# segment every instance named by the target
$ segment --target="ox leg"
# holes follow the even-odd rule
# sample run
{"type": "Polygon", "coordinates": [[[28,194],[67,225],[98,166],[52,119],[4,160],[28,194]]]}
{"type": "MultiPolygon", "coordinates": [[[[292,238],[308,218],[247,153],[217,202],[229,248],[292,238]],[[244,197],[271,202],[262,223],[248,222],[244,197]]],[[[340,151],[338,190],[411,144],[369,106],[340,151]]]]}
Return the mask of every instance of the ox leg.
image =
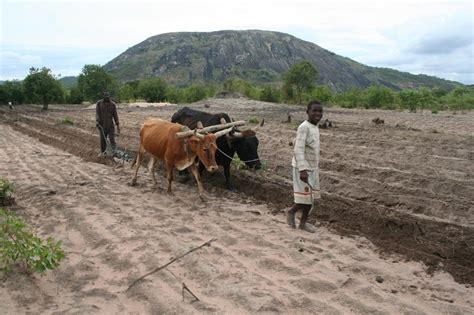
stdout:
{"type": "Polygon", "coordinates": [[[168,184],[167,192],[170,194],[172,193],[171,187],[171,183],[173,179],[173,165],[166,164],[166,169],[168,184]]]}
{"type": "Polygon", "coordinates": [[[190,164],[192,165],[188,167],[195,178],[198,186],[199,194],[201,196],[203,195],[204,191],[201,181],[200,176],[197,169],[195,164],[190,164]]]}
{"type": "Polygon", "coordinates": [[[200,177],[202,177],[202,174],[205,168],[204,164],[200,161],[198,163],[198,169],[200,177]]]}
{"type": "Polygon", "coordinates": [[[236,192],[236,189],[234,185],[233,181],[230,175],[230,163],[224,165],[224,172],[226,184],[226,188],[230,191],[236,192]]]}
{"type": "Polygon", "coordinates": [[[136,185],[137,181],[137,174],[144,156],[144,152],[145,152],[141,144],[140,144],[135,162],[135,171],[134,176],[132,179],[131,185],[134,186],[136,185]]]}
{"type": "Polygon", "coordinates": [[[155,175],[155,167],[158,161],[158,160],[153,157],[152,157],[149,164],[149,172],[151,172],[151,175],[154,185],[157,185],[157,181],[155,175]]]}

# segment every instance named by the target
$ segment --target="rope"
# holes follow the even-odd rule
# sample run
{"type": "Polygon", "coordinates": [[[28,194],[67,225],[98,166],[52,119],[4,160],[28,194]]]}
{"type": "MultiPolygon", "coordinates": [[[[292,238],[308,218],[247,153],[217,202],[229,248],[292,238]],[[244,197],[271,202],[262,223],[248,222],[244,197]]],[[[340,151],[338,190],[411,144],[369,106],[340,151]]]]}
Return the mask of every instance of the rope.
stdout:
{"type": "Polygon", "coordinates": [[[259,161],[259,158],[256,159],[248,160],[243,161],[239,159],[236,159],[228,155],[220,149],[219,148],[218,146],[217,149],[222,155],[223,155],[229,159],[233,161],[240,162],[245,164],[246,163],[252,162],[259,161]]]}

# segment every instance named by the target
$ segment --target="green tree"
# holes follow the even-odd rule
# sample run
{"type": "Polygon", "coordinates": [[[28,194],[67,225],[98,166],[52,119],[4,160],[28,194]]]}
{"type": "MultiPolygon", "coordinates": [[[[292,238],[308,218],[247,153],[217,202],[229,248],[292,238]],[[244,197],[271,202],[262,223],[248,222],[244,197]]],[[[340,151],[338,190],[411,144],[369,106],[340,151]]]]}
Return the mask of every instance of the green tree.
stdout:
{"type": "Polygon", "coordinates": [[[157,78],[149,78],[140,81],[138,85],[138,92],[139,96],[144,98],[148,102],[158,102],[165,101],[166,97],[167,83],[163,79],[157,78]]]}
{"type": "Polygon", "coordinates": [[[172,85],[169,85],[167,88],[165,93],[166,99],[169,102],[177,104],[177,103],[181,103],[184,99],[183,90],[179,89],[176,87],[172,85]]]}
{"type": "Polygon", "coordinates": [[[225,81],[223,85],[224,91],[235,93],[240,93],[251,99],[258,99],[260,94],[258,90],[253,86],[251,82],[246,80],[240,79],[229,79],[225,81]]]}
{"type": "Polygon", "coordinates": [[[101,99],[104,91],[109,91],[112,95],[116,94],[117,90],[117,85],[114,81],[110,74],[109,74],[99,65],[94,65],[90,64],[84,66],[79,76],[77,86],[81,92],[83,96],[84,100],[94,102],[101,99]]]}
{"type": "Polygon", "coordinates": [[[121,102],[128,102],[133,99],[135,99],[134,95],[134,91],[131,85],[127,84],[124,84],[120,86],[118,96],[121,102]]]}
{"type": "Polygon", "coordinates": [[[422,110],[427,108],[431,109],[435,109],[435,104],[436,104],[434,95],[433,95],[432,91],[425,87],[423,87],[419,90],[420,98],[420,106],[422,110]]]}
{"type": "Polygon", "coordinates": [[[301,104],[303,92],[310,92],[314,88],[318,73],[314,66],[308,60],[304,60],[294,64],[289,70],[283,73],[282,77],[284,84],[291,87],[295,89],[297,99],[296,100],[298,104],[301,104]]]}
{"type": "Polygon", "coordinates": [[[58,102],[59,103],[64,101],[64,92],[61,84],[51,72],[51,70],[45,67],[40,69],[32,67],[29,73],[23,82],[25,96],[26,100],[32,103],[38,103],[43,105],[43,110],[47,110],[50,103],[58,102]]]}
{"type": "Polygon", "coordinates": [[[73,86],[69,91],[69,92],[66,98],[67,103],[72,104],[81,104],[84,100],[83,94],[77,86],[73,86]]]}
{"type": "Polygon", "coordinates": [[[334,102],[345,108],[355,108],[361,105],[363,97],[362,96],[362,92],[360,89],[356,88],[352,88],[346,92],[338,94],[334,97],[334,102]]]}
{"type": "Polygon", "coordinates": [[[271,86],[265,86],[260,92],[259,100],[264,101],[270,102],[277,103],[281,101],[281,91],[271,86]]]}
{"type": "Polygon", "coordinates": [[[23,104],[24,100],[23,83],[17,80],[13,80],[11,81],[9,80],[4,82],[4,84],[0,85],[0,104],[8,104],[8,102],[12,102],[14,104],[23,104]]]}
{"type": "Polygon", "coordinates": [[[408,89],[404,89],[398,93],[398,97],[401,107],[406,109],[407,108],[412,112],[416,112],[417,107],[420,105],[421,95],[421,94],[414,90],[408,89]]]}
{"type": "Polygon", "coordinates": [[[365,96],[365,108],[381,108],[394,109],[395,98],[392,91],[388,88],[383,86],[371,86],[366,89],[364,94],[365,96]]]}
{"type": "Polygon", "coordinates": [[[310,97],[312,100],[314,99],[319,101],[323,103],[327,103],[332,99],[333,95],[333,93],[329,86],[325,85],[317,85],[311,92],[310,97]]]}
{"type": "Polygon", "coordinates": [[[200,85],[193,85],[184,89],[184,92],[185,102],[190,103],[198,101],[206,98],[207,97],[207,93],[205,87],[200,85]]]}

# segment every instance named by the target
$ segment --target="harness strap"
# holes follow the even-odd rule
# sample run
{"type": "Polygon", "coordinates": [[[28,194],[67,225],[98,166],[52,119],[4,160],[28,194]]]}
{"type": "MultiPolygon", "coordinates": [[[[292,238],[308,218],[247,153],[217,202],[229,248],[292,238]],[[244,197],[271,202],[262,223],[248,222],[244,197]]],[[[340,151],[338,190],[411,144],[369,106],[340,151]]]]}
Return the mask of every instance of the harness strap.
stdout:
{"type": "Polygon", "coordinates": [[[234,158],[230,156],[217,147],[217,150],[223,155],[229,159],[237,162],[240,162],[246,164],[244,163],[254,162],[259,160],[258,158],[256,159],[248,160],[244,161],[237,159],[234,158]]]}

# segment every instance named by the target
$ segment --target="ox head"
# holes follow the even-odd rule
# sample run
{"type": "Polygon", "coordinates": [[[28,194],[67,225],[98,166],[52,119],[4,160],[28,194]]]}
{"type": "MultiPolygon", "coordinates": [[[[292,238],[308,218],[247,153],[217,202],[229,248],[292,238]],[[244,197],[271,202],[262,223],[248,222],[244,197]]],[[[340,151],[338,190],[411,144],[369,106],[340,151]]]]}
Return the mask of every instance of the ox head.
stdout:
{"type": "MultiPolygon", "coordinates": [[[[202,163],[209,172],[213,172],[218,169],[215,159],[215,154],[217,147],[216,143],[216,139],[228,133],[232,130],[232,127],[217,132],[214,134],[204,134],[197,132],[197,128],[193,131],[182,132],[176,137],[181,138],[186,137],[185,143],[186,142],[190,151],[196,154],[202,163]]],[[[202,129],[202,123],[198,121],[198,129],[202,129]]]]}
{"type": "Polygon", "coordinates": [[[258,125],[252,129],[248,130],[241,131],[234,128],[233,132],[229,133],[227,136],[230,144],[234,147],[239,158],[242,161],[251,169],[261,169],[262,166],[258,154],[258,149],[259,141],[256,135],[258,129],[263,126],[265,120],[261,120],[263,121],[258,125]]]}

